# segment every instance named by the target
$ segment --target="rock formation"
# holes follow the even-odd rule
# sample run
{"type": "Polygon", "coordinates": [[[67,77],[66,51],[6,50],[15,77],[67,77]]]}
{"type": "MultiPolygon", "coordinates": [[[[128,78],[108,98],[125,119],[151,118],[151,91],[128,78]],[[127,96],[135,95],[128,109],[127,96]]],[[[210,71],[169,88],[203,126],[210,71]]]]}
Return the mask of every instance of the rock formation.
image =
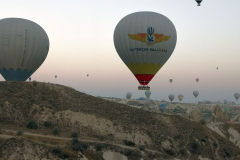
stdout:
{"type": "Polygon", "coordinates": [[[220,107],[219,105],[216,105],[212,114],[211,121],[212,122],[216,123],[217,122],[228,122],[229,121],[229,117],[227,112],[223,112],[220,107]]]}

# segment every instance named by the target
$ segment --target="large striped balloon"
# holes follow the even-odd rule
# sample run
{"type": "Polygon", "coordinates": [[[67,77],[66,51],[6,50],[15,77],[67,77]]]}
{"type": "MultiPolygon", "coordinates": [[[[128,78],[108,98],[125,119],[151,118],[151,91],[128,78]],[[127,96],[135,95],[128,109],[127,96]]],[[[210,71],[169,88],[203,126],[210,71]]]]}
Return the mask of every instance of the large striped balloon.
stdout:
{"type": "Polygon", "coordinates": [[[177,36],[175,27],[171,21],[166,17],[158,13],[150,12],[137,12],[128,15],[122,19],[120,21],[117,25],[114,32],[114,42],[116,50],[123,61],[135,76],[141,85],[147,85],[155,75],[167,61],[173,52],[176,45],[177,36]]]}
{"type": "Polygon", "coordinates": [[[34,22],[25,19],[15,18],[8,18],[0,20],[0,72],[6,81],[11,81],[15,80],[20,81],[25,81],[39,68],[46,58],[48,53],[49,47],[49,40],[47,35],[43,28],[34,22]]]}

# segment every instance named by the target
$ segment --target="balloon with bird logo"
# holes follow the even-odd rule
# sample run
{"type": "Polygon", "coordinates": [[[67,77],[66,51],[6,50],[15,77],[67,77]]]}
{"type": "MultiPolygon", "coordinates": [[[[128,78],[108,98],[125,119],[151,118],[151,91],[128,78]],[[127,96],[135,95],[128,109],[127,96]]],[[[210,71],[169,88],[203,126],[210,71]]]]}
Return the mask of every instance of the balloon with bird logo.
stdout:
{"type": "Polygon", "coordinates": [[[174,50],[176,45],[177,35],[176,30],[174,25],[168,18],[161,14],[153,12],[137,12],[128,15],[121,19],[117,25],[114,32],[114,42],[115,48],[118,54],[122,60],[134,75],[138,81],[142,86],[147,85],[167,61],[172,54],[174,50]]]}
{"type": "Polygon", "coordinates": [[[0,20],[0,40],[1,38],[0,45],[0,72],[6,81],[26,81],[42,64],[45,60],[47,56],[49,49],[49,40],[47,34],[41,26],[34,22],[26,19],[16,18],[7,18],[0,20]]]}
{"type": "Polygon", "coordinates": [[[148,100],[150,98],[151,92],[150,90],[146,90],[145,93],[145,94],[148,100]]]}

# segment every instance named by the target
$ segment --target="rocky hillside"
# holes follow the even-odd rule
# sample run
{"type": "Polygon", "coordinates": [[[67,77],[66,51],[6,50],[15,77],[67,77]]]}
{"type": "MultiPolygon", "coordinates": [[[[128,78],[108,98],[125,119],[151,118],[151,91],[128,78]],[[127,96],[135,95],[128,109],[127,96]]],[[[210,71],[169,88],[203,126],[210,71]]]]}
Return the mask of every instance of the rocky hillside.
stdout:
{"type": "Polygon", "coordinates": [[[117,153],[120,160],[145,160],[172,159],[176,158],[181,159],[195,160],[204,158],[213,160],[218,159],[238,159],[240,154],[240,149],[227,139],[223,138],[200,123],[175,115],[168,115],[151,112],[91,96],[77,91],[71,88],[64,86],[47,83],[27,82],[0,82],[0,120],[2,131],[2,137],[10,134],[13,138],[5,138],[1,141],[0,152],[0,159],[10,159],[13,154],[19,157],[29,154],[27,149],[24,151],[16,148],[18,145],[32,148],[30,152],[32,157],[38,155],[42,158],[54,157],[57,152],[58,158],[64,158],[64,153],[72,159],[96,159],[109,160],[105,157],[114,157],[117,153]],[[54,141],[55,137],[46,137],[54,135],[57,128],[59,137],[65,138],[63,142],[59,140],[54,141]],[[16,130],[23,130],[26,134],[16,139],[16,130]],[[31,122],[35,122],[38,127],[33,130],[27,128],[31,122]],[[72,141],[71,135],[76,132],[80,137],[72,141]]]}
{"type": "Polygon", "coordinates": [[[229,121],[229,117],[227,112],[224,112],[222,111],[220,106],[218,104],[214,109],[213,114],[212,112],[211,122],[215,122],[213,123],[220,122],[228,122],[229,121]]]}

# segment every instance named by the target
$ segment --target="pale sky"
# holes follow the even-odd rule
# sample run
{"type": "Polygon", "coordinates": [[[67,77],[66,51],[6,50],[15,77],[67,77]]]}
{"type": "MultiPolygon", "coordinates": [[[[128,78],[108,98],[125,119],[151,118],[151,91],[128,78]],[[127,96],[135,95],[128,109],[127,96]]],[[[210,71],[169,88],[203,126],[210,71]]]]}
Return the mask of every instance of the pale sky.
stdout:
{"type": "MultiPolygon", "coordinates": [[[[0,13],[0,19],[14,17],[27,19],[35,22],[41,26],[47,32],[50,42],[50,47],[48,55],[45,61],[42,65],[32,76],[32,80],[50,82],[70,86],[80,91],[84,91],[90,95],[99,96],[107,96],[125,98],[126,92],[132,92],[132,98],[138,98],[144,95],[144,91],[138,91],[139,84],[134,76],[121,60],[116,51],[114,46],[113,37],[114,30],[117,24],[122,18],[131,13],[141,11],[153,11],[164,15],[170,19],[176,27],[177,33],[177,42],[176,47],[172,55],[166,63],[149,84],[152,92],[151,99],[157,100],[168,99],[168,94],[175,94],[174,102],[178,102],[177,95],[182,94],[185,96],[181,103],[196,103],[197,101],[208,100],[214,101],[226,99],[237,102],[233,95],[236,92],[240,92],[239,78],[240,70],[240,0],[203,0],[201,7],[197,7],[195,0],[102,0],[23,0],[1,0],[0,13]],[[195,89],[200,92],[199,96],[195,99],[192,93],[195,89]],[[195,81],[196,77],[200,79],[198,83],[195,81]],[[53,75],[59,75],[56,80],[53,75]],[[171,85],[168,79],[173,79],[171,85]],[[219,67],[218,71],[215,67],[219,67]]],[[[1,76],[0,80],[5,81],[1,76]]]]}

